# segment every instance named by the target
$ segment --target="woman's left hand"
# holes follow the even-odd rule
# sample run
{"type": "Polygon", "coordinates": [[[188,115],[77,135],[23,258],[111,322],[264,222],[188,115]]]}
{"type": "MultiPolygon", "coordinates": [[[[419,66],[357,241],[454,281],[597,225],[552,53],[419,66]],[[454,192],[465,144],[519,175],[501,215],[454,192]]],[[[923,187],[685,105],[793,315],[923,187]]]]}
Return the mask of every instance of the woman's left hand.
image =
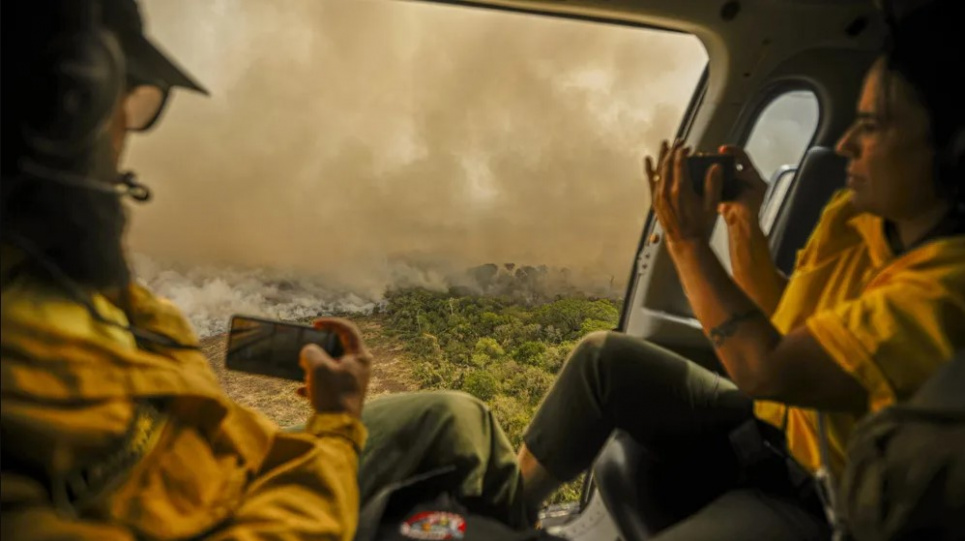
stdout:
{"type": "Polygon", "coordinates": [[[667,243],[677,243],[687,241],[706,242],[717,217],[717,208],[721,198],[722,184],[722,172],[718,164],[711,167],[704,180],[704,197],[699,196],[689,181],[686,158],[691,154],[691,149],[678,142],[671,146],[665,140],[661,145],[660,155],[656,163],[649,155],[645,161],[645,171],[648,178],[653,209],[662,226],[667,243]]]}

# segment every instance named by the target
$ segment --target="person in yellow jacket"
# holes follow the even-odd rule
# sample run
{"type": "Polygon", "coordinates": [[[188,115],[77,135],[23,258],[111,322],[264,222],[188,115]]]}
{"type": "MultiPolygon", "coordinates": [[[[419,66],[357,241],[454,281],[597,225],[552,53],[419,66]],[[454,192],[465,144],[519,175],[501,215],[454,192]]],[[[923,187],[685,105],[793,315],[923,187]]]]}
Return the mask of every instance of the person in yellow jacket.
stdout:
{"type": "Polygon", "coordinates": [[[303,393],[315,411],[301,432],[282,431],[264,416],[237,405],[223,393],[200,350],[197,338],[176,308],[133,282],[123,251],[125,217],[121,196],[145,201],[151,193],[131,175],[120,175],[116,169],[128,132],[148,129],[159,118],[172,86],[205,91],[146,38],[135,0],[46,0],[5,5],[3,18],[2,181],[0,188],[0,283],[2,287],[2,333],[0,337],[0,437],[2,453],[0,487],[0,536],[4,539],[353,539],[358,525],[360,504],[388,485],[437,466],[455,465],[461,475],[454,495],[472,499],[507,522],[522,523],[519,474],[508,443],[486,406],[466,395],[446,393],[392,396],[363,408],[372,359],[356,328],[346,320],[324,319],[318,323],[338,333],[347,353],[335,360],[313,345],[303,349],[300,362],[307,375],[303,393]]]}
{"type": "Polygon", "coordinates": [[[18,47],[17,58],[4,56],[2,311],[2,538],[176,539],[206,535],[211,538],[297,538],[352,539],[359,507],[357,476],[360,449],[367,435],[360,419],[371,359],[353,326],[341,320],[326,321],[351,347],[337,363],[315,348],[303,355],[308,397],[315,412],[303,434],[283,434],[267,418],[238,406],[225,396],[198,348],[198,340],[176,308],[131,282],[121,245],[124,217],[119,191],[145,189],[130,178],[125,186],[100,181],[114,178],[127,131],[145,129],[158,116],[172,85],[204,91],[144,37],[135,3],[113,0],[102,4],[40,2],[5,11],[3,35],[18,47]]]}

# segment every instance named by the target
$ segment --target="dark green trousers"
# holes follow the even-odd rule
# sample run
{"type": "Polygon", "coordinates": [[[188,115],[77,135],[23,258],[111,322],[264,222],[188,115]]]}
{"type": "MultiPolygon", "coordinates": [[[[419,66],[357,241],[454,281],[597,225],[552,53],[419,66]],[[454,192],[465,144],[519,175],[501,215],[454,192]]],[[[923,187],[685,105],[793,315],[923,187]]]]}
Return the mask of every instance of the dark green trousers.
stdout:
{"type": "Polygon", "coordinates": [[[753,401],[727,379],[675,353],[644,340],[618,333],[598,332],[584,338],[570,356],[523,438],[532,454],[557,478],[566,481],[589,467],[615,428],[629,433],[656,462],[648,478],[640,481],[656,502],[679,490],[698,495],[707,503],[653,537],[653,541],[707,541],[743,539],[778,541],[822,540],[831,537],[825,518],[801,500],[740,483],[742,470],[728,437],[734,428],[753,417],[753,401]]]}
{"type": "MultiPolygon", "coordinates": [[[[522,496],[522,481],[514,450],[488,407],[483,402],[465,393],[453,391],[427,391],[386,395],[365,403],[362,420],[368,431],[368,438],[360,459],[359,484],[362,505],[388,486],[443,467],[455,466],[454,478],[460,481],[453,487],[455,496],[471,511],[497,519],[515,528],[529,527],[522,496]]],[[[286,428],[290,431],[302,430],[304,425],[286,428]]]]}
{"type": "Polygon", "coordinates": [[[359,474],[360,492],[363,504],[385,486],[444,466],[456,466],[455,478],[460,480],[455,495],[472,511],[496,518],[514,527],[526,526],[526,516],[521,495],[522,482],[513,449],[487,406],[476,398],[461,392],[440,391],[396,394],[376,398],[364,406],[362,419],[369,432],[368,440],[362,454],[359,474]]]}

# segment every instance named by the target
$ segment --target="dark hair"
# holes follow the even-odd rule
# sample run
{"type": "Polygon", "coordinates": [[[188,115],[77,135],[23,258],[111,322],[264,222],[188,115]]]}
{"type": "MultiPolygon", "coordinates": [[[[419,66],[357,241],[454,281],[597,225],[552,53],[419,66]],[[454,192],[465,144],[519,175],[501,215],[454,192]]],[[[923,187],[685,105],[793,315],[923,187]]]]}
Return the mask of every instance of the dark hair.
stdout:
{"type": "MultiPolygon", "coordinates": [[[[122,244],[126,223],[124,210],[119,196],[25,177],[8,192],[7,187],[13,179],[4,179],[2,224],[3,240],[24,250],[29,261],[41,256],[79,284],[97,289],[125,286],[131,279],[122,244]]],[[[38,266],[34,260],[29,265],[46,274],[50,271],[38,266]]]]}
{"type": "Polygon", "coordinates": [[[961,85],[957,83],[965,66],[965,29],[961,28],[965,20],[965,0],[934,0],[905,13],[901,12],[902,2],[898,0],[885,0],[883,6],[889,31],[884,49],[885,67],[887,71],[899,74],[910,86],[927,111],[929,118],[929,137],[935,151],[935,180],[938,194],[951,200],[960,221],[965,222],[965,102],[961,85]]]}
{"type": "Polygon", "coordinates": [[[5,15],[2,19],[2,60],[0,64],[4,86],[0,99],[0,115],[3,119],[0,160],[0,234],[3,242],[20,248],[27,254],[27,265],[36,266],[41,259],[55,266],[70,278],[84,286],[100,288],[125,285],[131,280],[121,244],[126,221],[123,205],[117,194],[54,180],[43,174],[25,172],[23,164],[29,161],[68,174],[99,180],[109,179],[116,174],[109,134],[105,132],[92,146],[77,154],[55,160],[34,149],[23,133],[28,111],[54,110],[53,104],[47,103],[55,93],[39,91],[34,74],[43,68],[43,63],[52,61],[45,54],[48,46],[63,30],[56,12],[60,2],[15,2],[5,5],[5,15]]]}

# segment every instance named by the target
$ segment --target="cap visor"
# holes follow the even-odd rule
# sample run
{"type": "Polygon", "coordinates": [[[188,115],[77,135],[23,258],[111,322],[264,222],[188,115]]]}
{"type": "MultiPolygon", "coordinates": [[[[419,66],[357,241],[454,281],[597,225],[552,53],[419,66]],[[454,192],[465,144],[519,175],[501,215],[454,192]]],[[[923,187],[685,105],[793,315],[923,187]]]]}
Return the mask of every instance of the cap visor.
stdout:
{"type": "Polygon", "coordinates": [[[129,72],[147,81],[163,84],[169,87],[181,87],[201,93],[205,95],[210,95],[207,90],[165,55],[160,49],[144,36],[139,36],[124,44],[129,72]]]}

